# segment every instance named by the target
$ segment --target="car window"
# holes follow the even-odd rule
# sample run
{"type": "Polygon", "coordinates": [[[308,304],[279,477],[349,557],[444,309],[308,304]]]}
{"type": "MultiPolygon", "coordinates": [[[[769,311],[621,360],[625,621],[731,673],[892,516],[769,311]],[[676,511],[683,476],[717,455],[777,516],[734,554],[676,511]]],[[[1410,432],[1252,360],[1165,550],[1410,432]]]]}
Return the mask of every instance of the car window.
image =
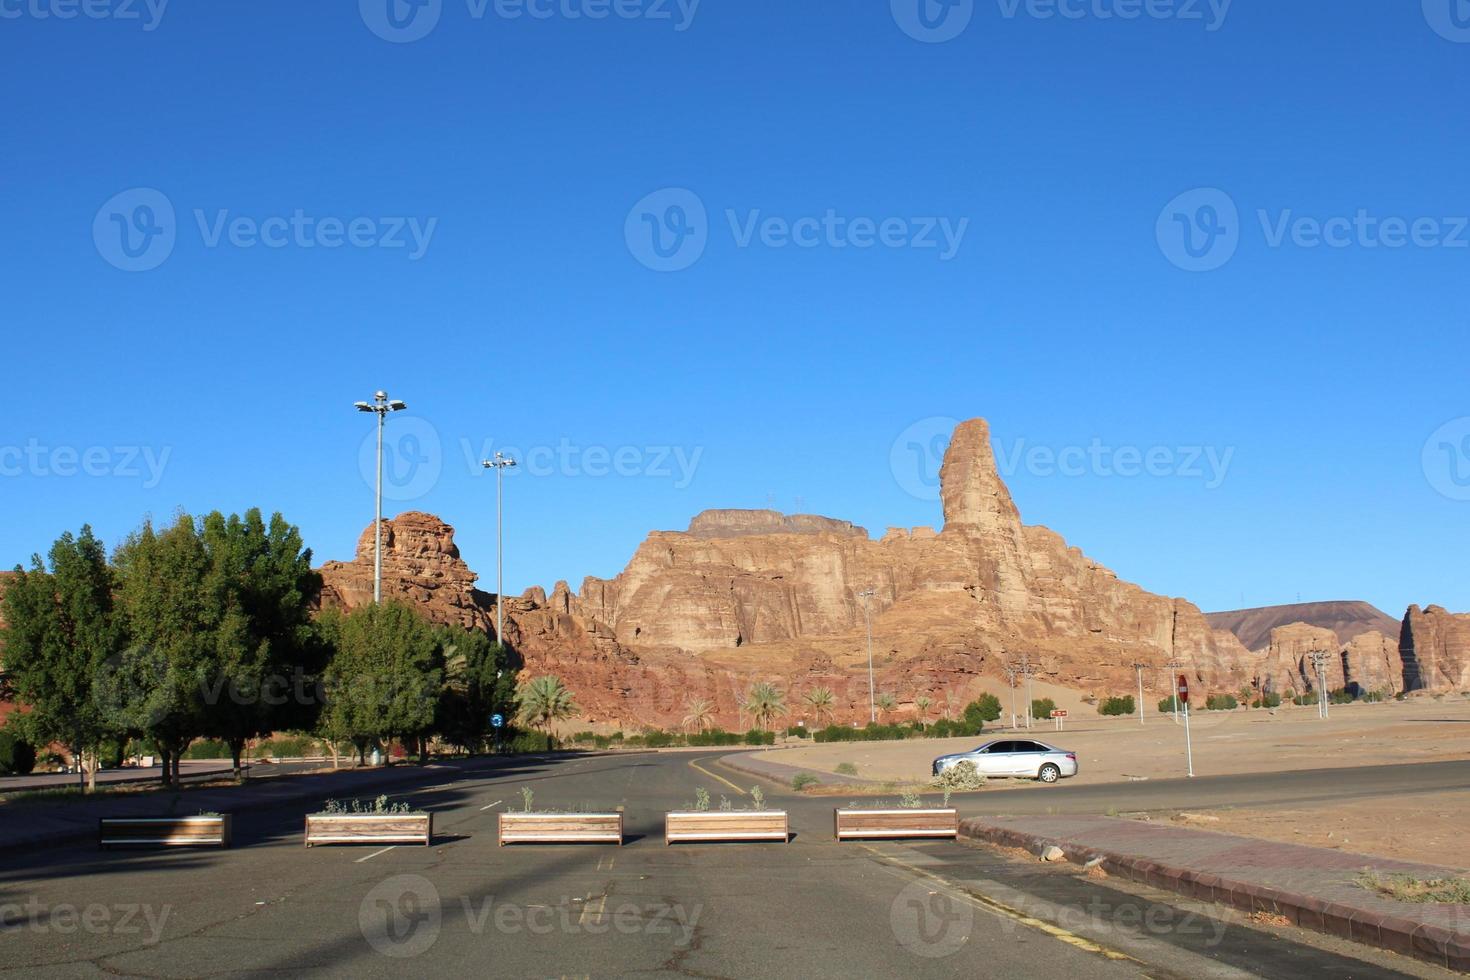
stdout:
{"type": "Polygon", "coordinates": [[[1001,742],[992,743],[988,750],[990,754],[1008,753],[1015,751],[1016,742],[1005,741],[1001,742]]]}
{"type": "Polygon", "coordinates": [[[1039,743],[1026,741],[1016,743],[1014,751],[1023,752],[1045,752],[1050,751],[1047,747],[1039,743]]]}

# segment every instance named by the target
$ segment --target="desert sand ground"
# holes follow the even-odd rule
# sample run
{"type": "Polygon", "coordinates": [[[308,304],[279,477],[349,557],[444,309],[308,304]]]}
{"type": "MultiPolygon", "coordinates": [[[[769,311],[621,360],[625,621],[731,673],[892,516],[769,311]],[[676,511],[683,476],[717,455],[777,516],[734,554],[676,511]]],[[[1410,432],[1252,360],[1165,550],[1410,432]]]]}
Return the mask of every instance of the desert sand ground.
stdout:
{"type": "MultiPolygon", "coordinates": [[[[1260,710],[1193,713],[1190,724],[1196,775],[1214,775],[1462,759],[1470,757],[1470,699],[1454,698],[1332,706],[1330,720],[1319,720],[1316,706],[1260,710]]],[[[1038,722],[1028,736],[1076,752],[1081,767],[1078,782],[1110,782],[1141,778],[1171,778],[1185,775],[1185,729],[1168,715],[1149,715],[1141,726],[1137,719],[1080,718],[1075,712],[1064,731],[1056,731],[1050,721],[1038,722]]],[[[860,777],[903,782],[927,779],[934,756],[968,749],[1010,732],[998,728],[977,738],[866,743],[829,743],[771,750],[760,757],[829,772],[845,761],[856,766],[860,777]]]]}

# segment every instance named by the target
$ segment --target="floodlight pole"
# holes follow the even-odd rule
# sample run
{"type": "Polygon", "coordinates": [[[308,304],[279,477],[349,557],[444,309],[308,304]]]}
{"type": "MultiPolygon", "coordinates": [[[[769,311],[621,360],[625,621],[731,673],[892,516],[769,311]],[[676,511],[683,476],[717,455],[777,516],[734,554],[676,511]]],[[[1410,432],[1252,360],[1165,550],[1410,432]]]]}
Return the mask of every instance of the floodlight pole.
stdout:
{"type": "Polygon", "coordinates": [[[496,471],[497,489],[497,603],[496,641],[504,648],[503,625],[504,592],[503,587],[503,474],[506,469],[517,465],[516,461],[497,451],[493,459],[484,461],[482,465],[486,468],[492,468],[496,471]]]}
{"type": "Polygon", "coordinates": [[[1176,678],[1179,670],[1184,666],[1183,662],[1176,658],[1171,658],[1166,665],[1170,672],[1171,686],[1171,697],[1173,713],[1174,724],[1179,724],[1179,703],[1176,678]]]}
{"type": "Polygon", "coordinates": [[[1143,680],[1142,676],[1143,670],[1146,664],[1136,661],[1133,665],[1137,675],[1138,691],[1138,704],[1137,708],[1140,725],[1144,724],[1143,706],[1144,698],[1143,680]]]}
{"type": "Polygon", "coordinates": [[[377,415],[376,455],[374,575],[374,604],[381,604],[382,566],[382,524],[383,442],[385,421],[388,414],[406,409],[406,404],[398,400],[390,400],[385,391],[380,390],[375,393],[372,403],[361,401],[354,404],[359,412],[370,412],[377,415]]]}

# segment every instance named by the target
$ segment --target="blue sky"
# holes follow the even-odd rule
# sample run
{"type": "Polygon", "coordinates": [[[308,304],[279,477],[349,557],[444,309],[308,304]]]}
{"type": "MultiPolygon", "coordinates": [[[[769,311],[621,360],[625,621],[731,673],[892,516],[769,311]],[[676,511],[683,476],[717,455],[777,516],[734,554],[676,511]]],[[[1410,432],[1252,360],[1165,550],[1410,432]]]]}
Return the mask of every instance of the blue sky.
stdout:
{"type": "Polygon", "coordinates": [[[507,479],[507,589],[617,573],[650,528],[681,528],[702,508],[771,506],[847,518],[870,528],[939,523],[929,469],[943,419],[989,417],[1024,519],[1051,527],[1126,578],[1210,608],[1361,597],[1398,616],[1410,601],[1470,610],[1470,388],[1467,384],[1466,80],[1470,80],[1470,11],[1444,3],[1047,0],[926,0],[812,1],[444,0],[321,4],[92,0],[84,12],[66,0],[0,0],[0,78],[6,84],[3,266],[9,397],[0,447],[0,555],[9,566],[86,521],[116,543],[147,514],[263,506],[298,522],[319,559],[349,557],[374,503],[360,464],[372,421],[350,407],[382,386],[411,409],[390,421],[390,512],[427,509],[455,524],[465,557],[494,588],[494,481],[472,464],[487,450],[513,448],[528,464],[507,479]]]}

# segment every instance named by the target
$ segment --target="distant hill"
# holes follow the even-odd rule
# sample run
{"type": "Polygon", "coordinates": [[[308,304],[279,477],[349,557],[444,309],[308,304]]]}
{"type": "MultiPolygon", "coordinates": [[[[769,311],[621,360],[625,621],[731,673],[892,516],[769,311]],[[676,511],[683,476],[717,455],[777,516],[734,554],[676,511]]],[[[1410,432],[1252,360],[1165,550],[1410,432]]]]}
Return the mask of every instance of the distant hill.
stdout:
{"type": "Polygon", "coordinates": [[[1329,601],[1273,606],[1205,614],[1211,628],[1229,630],[1250,650],[1257,651],[1269,646],[1271,629],[1298,622],[1333,630],[1342,644],[1348,643],[1353,637],[1375,629],[1391,639],[1399,636],[1401,622],[1365,601],[1329,601]]]}

